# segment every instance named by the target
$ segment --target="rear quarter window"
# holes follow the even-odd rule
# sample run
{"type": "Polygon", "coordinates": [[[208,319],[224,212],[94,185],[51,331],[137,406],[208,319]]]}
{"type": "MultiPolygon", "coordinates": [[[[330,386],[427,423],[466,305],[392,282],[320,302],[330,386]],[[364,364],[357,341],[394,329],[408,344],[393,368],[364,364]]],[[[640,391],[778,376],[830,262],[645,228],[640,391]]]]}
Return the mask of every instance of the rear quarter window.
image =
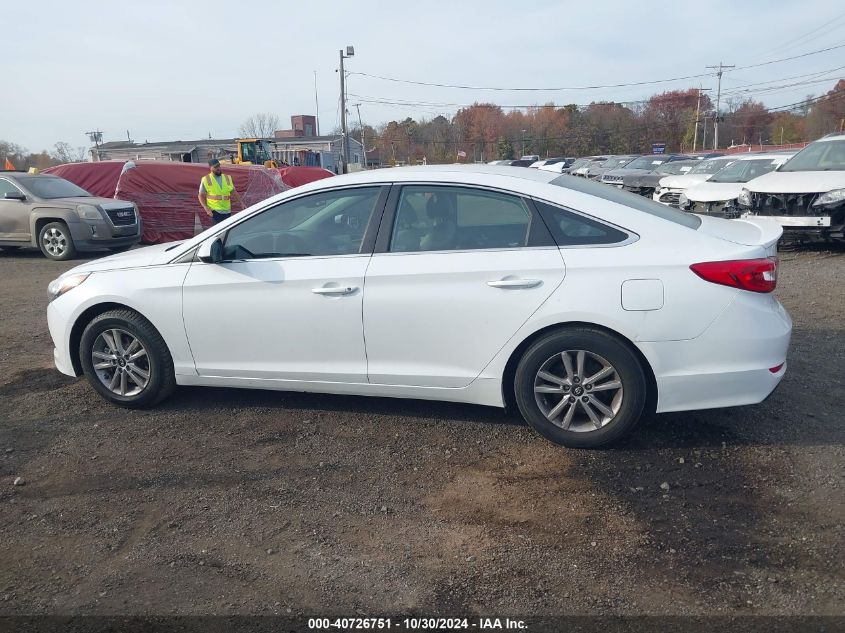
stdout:
{"type": "Polygon", "coordinates": [[[558,246],[563,247],[618,244],[626,241],[631,237],[628,233],[611,226],[540,200],[533,200],[534,204],[558,246]]]}

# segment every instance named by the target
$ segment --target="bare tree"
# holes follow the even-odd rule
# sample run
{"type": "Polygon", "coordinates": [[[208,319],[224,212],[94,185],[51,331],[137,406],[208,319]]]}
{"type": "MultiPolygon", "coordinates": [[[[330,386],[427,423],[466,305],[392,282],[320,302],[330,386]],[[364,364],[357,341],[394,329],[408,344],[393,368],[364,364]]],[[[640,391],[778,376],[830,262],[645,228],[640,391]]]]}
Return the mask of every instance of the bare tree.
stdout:
{"type": "Polygon", "coordinates": [[[57,163],[64,164],[62,163],[80,162],[84,161],[86,156],[86,148],[83,146],[79,146],[75,148],[71,147],[70,144],[63,141],[55,143],[55,149],[51,156],[57,163]]]}
{"type": "Polygon", "coordinates": [[[272,138],[275,131],[279,129],[280,125],[280,121],[277,115],[270,113],[258,113],[247,118],[238,130],[242,138],[272,138]]]}

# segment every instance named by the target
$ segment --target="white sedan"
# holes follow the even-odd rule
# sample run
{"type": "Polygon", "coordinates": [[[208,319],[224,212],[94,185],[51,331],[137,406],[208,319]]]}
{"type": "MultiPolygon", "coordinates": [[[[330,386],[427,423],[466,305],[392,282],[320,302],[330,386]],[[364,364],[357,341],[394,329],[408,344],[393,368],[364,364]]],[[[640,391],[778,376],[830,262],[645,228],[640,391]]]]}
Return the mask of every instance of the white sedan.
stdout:
{"type": "Polygon", "coordinates": [[[782,228],[765,220],[735,221],[691,215],[598,183],[539,170],[474,165],[417,167],[369,171],[318,181],[273,197],[184,242],[153,246],[83,264],[51,282],[48,320],[58,369],[69,376],[85,375],[93,388],[109,402],[128,407],[154,406],[180,385],[221,386],[455,401],[518,409],[531,426],[554,443],[588,448],[611,442],[632,429],[643,414],[753,404],[767,397],[783,377],[792,324],[773,292],[777,276],[776,244],[782,228]]]}

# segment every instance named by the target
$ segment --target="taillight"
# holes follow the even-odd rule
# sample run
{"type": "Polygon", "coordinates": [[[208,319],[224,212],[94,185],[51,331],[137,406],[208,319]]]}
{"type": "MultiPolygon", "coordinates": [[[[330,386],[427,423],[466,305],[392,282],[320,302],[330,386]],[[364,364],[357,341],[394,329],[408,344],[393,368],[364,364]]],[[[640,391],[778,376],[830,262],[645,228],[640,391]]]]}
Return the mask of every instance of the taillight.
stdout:
{"type": "Polygon", "coordinates": [[[693,264],[689,268],[701,278],[709,282],[755,292],[764,293],[772,292],[776,288],[778,261],[776,257],[758,259],[708,262],[693,264]]]}

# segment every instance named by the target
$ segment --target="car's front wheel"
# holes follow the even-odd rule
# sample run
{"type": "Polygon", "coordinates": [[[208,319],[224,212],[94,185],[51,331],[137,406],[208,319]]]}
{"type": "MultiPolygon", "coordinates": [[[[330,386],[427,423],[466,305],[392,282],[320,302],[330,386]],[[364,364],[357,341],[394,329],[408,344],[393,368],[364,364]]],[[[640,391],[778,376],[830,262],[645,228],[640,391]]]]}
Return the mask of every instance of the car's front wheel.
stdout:
{"type": "Polygon", "coordinates": [[[516,401],[522,415],[536,431],[554,443],[576,448],[593,448],[613,442],[631,431],[640,419],[646,402],[646,382],[643,370],[635,354],[619,340],[603,331],[587,328],[574,328],[551,332],[534,342],[524,353],[517,367],[514,384],[516,401]]]}
{"type": "Polygon", "coordinates": [[[38,245],[42,252],[47,258],[58,261],[62,261],[73,258],[77,252],[74,243],[67,225],[62,222],[52,222],[43,226],[39,232],[38,239],[38,245]]]}
{"type": "Polygon", "coordinates": [[[153,325],[141,315],[131,310],[113,310],[99,315],[88,324],[81,337],[79,352],[83,371],[92,387],[105,399],[117,405],[132,408],[142,408],[154,405],[169,395],[175,388],[175,379],[172,359],[165,342],[153,325]]]}

